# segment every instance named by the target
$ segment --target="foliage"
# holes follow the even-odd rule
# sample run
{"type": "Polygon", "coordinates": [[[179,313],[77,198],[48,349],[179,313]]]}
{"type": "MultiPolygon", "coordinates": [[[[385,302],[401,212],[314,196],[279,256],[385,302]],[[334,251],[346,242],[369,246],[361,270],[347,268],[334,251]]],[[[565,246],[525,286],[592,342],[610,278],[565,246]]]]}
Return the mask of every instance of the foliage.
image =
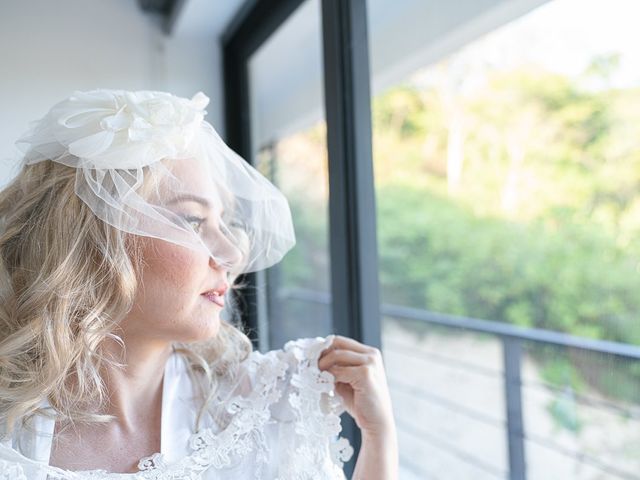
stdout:
{"type": "MultiPolygon", "coordinates": [[[[579,336],[640,345],[640,242],[640,88],[614,89],[606,82],[616,59],[597,58],[582,78],[571,78],[532,67],[488,73],[476,89],[466,90],[450,79],[446,68],[434,69],[431,83],[424,85],[404,84],[377,96],[373,103],[374,148],[380,277],[382,301],[440,312],[565,332],[579,336]],[[600,74],[600,88],[589,87],[600,74]]],[[[585,380],[612,392],[608,375],[588,376],[589,362],[539,356],[549,380],[570,371],[562,383],[579,392],[585,380]]],[[[295,214],[303,228],[299,231],[317,251],[326,251],[326,223],[300,201],[295,214]]],[[[629,387],[614,394],[631,400],[640,394],[640,366],[628,363],[617,370],[629,387]]],[[[300,259],[295,280],[312,284],[317,271],[312,268],[314,253],[310,250],[300,259]]],[[[565,416],[564,400],[549,407],[557,421],[574,432],[580,429],[579,419],[565,416]]]]}
{"type": "MultiPolygon", "coordinates": [[[[530,67],[488,74],[483,86],[472,92],[457,91],[445,72],[426,89],[407,84],[380,95],[373,104],[381,283],[384,301],[435,311],[565,332],[580,336],[640,345],[640,277],[638,268],[640,264],[640,150],[636,142],[640,135],[640,89],[583,89],[584,79],[574,79],[530,67]]],[[[629,361],[615,367],[616,382],[611,382],[614,369],[604,370],[577,358],[536,356],[549,380],[559,381],[558,374],[564,371],[561,385],[573,392],[582,390],[585,381],[618,398],[640,402],[640,366],[629,361]]],[[[581,427],[579,419],[567,414],[564,396],[548,407],[559,426],[577,432],[581,427]]],[[[586,76],[608,75],[616,63],[596,58],[586,76]]]]}

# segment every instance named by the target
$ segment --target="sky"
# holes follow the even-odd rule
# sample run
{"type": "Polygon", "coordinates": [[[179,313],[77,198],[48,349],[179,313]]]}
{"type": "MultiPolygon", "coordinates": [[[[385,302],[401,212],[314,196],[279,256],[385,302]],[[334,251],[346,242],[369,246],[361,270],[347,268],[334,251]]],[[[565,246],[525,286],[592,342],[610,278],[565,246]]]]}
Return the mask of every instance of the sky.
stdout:
{"type": "MultiPolygon", "coordinates": [[[[640,87],[640,0],[552,0],[538,8],[471,43],[449,58],[455,63],[461,63],[466,79],[473,66],[489,65],[498,69],[505,69],[523,64],[537,64],[548,70],[573,77],[581,75],[594,56],[615,53],[620,54],[620,64],[610,80],[613,87],[640,87]]],[[[430,83],[423,76],[429,77],[429,66],[416,74],[413,79],[419,83],[430,83]]]]}

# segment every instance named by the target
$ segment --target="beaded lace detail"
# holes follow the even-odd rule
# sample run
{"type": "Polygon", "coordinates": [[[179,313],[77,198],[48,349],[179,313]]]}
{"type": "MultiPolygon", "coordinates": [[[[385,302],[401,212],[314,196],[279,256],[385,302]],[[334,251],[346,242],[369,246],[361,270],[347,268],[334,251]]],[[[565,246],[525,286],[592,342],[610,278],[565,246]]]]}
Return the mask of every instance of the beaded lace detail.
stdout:
{"type": "Polygon", "coordinates": [[[219,470],[242,463],[248,454],[254,453],[255,471],[253,479],[263,480],[270,463],[270,446],[265,435],[265,426],[280,421],[273,418],[270,407],[286,395],[286,409],[293,419],[293,434],[280,439],[287,449],[286,454],[281,456],[276,480],[344,480],[342,465],[352,457],[353,449],[346,438],[337,436],[341,430],[339,415],[345,410],[341,398],[334,391],[334,377],[328,372],[321,372],[317,366],[318,357],[328,343],[326,339],[318,337],[287,342],[282,350],[274,350],[263,354],[255,350],[245,362],[254,384],[249,395],[235,395],[225,404],[225,411],[232,415],[229,425],[219,433],[208,427],[191,435],[188,440],[190,453],[176,462],[168,463],[160,452],[139,460],[137,473],[114,473],[103,470],[75,471],[64,470],[26,458],[13,449],[0,443],[0,480],[28,480],[25,472],[45,474],[49,480],[193,480],[207,479],[206,470],[219,470]]]}

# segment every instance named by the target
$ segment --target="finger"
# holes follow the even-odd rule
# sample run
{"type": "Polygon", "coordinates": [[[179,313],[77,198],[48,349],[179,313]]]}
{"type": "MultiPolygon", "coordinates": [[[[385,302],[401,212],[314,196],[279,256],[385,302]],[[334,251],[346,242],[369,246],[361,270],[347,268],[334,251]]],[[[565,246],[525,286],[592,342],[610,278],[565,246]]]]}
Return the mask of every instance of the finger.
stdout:
{"type": "Polygon", "coordinates": [[[324,370],[335,364],[352,366],[361,365],[369,363],[373,360],[370,355],[349,350],[331,350],[319,360],[318,367],[320,370],[324,370]]]}
{"type": "Polygon", "coordinates": [[[367,367],[363,365],[353,366],[333,365],[328,370],[334,377],[336,382],[349,384],[353,387],[364,378],[367,378],[367,367]]]}
{"type": "Polygon", "coordinates": [[[361,353],[367,353],[373,350],[374,348],[370,346],[361,343],[351,338],[339,335],[335,335],[333,340],[329,347],[324,351],[339,349],[346,349],[361,353]]]}

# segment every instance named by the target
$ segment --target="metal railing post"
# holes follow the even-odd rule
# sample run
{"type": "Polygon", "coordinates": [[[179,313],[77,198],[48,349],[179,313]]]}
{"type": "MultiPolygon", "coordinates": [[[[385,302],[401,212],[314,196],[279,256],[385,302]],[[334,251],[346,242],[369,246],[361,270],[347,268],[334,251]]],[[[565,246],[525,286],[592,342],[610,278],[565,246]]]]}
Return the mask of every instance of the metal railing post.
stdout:
{"type": "Polygon", "coordinates": [[[509,480],[526,480],[526,469],[524,445],[524,430],[522,408],[521,375],[521,356],[522,352],[521,341],[513,338],[501,337],[503,344],[504,378],[507,430],[507,441],[509,465],[509,480]]]}

